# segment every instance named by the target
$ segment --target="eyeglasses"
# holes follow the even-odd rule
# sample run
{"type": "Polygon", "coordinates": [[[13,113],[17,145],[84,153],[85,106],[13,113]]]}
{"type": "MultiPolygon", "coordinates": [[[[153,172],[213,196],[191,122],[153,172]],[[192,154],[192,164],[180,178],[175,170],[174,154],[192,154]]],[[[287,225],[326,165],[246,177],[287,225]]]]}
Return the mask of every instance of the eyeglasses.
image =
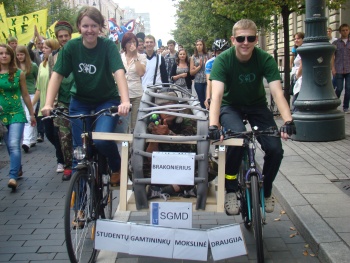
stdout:
{"type": "Polygon", "coordinates": [[[235,38],[238,43],[242,43],[247,39],[248,42],[251,43],[255,42],[256,38],[256,36],[239,36],[235,37],[235,38]]]}

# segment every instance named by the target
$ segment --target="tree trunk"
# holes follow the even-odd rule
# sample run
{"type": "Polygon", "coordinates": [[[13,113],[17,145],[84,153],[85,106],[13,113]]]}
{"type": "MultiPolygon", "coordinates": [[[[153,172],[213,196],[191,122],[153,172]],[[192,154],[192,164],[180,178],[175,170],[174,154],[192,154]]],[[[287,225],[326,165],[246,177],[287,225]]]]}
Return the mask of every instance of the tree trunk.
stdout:
{"type": "Polygon", "coordinates": [[[290,86],[290,55],[289,34],[289,18],[290,12],[288,8],[288,6],[282,6],[282,14],[281,12],[282,17],[284,41],[284,58],[285,56],[284,65],[284,95],[288,103],[289,105],[290,103],[290,92],[289,94],[290,86]]]}

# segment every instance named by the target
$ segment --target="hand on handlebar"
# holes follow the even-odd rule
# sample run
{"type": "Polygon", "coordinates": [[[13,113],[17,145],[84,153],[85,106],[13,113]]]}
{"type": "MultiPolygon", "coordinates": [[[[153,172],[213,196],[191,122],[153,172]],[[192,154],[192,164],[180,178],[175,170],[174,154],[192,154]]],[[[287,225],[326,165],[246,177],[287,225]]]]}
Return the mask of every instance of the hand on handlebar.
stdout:
{"type": "Polygon", "coordinates": [[[50,116],[51,114],[52,109],[53,111],[53,107],[48,105],[46,105],[41,109],[41,113],[45,116],[50,116]]]}
{"type": "Polygon", "coordinates": [[[208,138],[212,140],[221,140],[222,142],[223,138],[223,134],[222,130],[217,127],[219,126],[213,125],[211,126],[209,126],[208,134],[208,138]]]}
{"type": "Polygon", "coordinates": [[[281,138],[285,140],[286,140],[291,136],[294,134],[296,134],[296,127],[293,121],[292,119],[292,121],[288,121],[284,123],[285,124],[280,127],[281,138]]]}
{"type": "Polygon", "coordinates": [[[118,115],[121,116],[127,116],[131,108],[130,103],[129,101],[125,102],[122,102],[118,107],[118,115]]]}

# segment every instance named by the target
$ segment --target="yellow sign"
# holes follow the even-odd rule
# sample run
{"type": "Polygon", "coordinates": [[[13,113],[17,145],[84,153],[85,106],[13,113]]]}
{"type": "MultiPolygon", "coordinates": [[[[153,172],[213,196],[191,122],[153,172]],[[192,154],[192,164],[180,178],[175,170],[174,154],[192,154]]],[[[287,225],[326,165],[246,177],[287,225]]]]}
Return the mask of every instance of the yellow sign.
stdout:
{"type": "Polygon", "coordinates": [[[0,3],[0,43],[6,43],[7,34],[7,30],[8,26],[7,25],[6,14],[3,3],[0,3]]]}
{"type": "MultiPolygon", "coordinates": [[[[0,20],[1,29],[0,40],[2,42],[6,42],[6,39],[10,36],[15,36],[18,40],[19,45],[26,45],[32,38],[34,34],[34,25],[36,25],[40,35],[44,36],[46,35],[47,21],[47,16],[48,14],[47,9],[43,9],[36,12],[31,13],[20,16],[10,17],[6,18],[6,23],[1,24],[0,20]]],[[[6,15],[6,14],[2,4],[0,7],[0,13],[3,18],[2,11],[6,15]]]]}

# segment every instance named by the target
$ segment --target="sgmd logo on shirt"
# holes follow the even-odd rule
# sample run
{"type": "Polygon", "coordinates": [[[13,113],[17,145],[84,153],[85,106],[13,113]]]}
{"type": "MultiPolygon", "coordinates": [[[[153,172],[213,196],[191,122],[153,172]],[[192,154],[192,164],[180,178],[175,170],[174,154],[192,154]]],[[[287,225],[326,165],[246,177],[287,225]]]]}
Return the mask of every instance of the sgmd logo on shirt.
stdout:
{"type": "Polygon", "coordinates": [[[83,63],[81,63],[79,64],[79,68],[78,72],[80,73],[82,72],[88,74],[95,74],[96,72],[96,67],[94,65],[83,63]]]}

